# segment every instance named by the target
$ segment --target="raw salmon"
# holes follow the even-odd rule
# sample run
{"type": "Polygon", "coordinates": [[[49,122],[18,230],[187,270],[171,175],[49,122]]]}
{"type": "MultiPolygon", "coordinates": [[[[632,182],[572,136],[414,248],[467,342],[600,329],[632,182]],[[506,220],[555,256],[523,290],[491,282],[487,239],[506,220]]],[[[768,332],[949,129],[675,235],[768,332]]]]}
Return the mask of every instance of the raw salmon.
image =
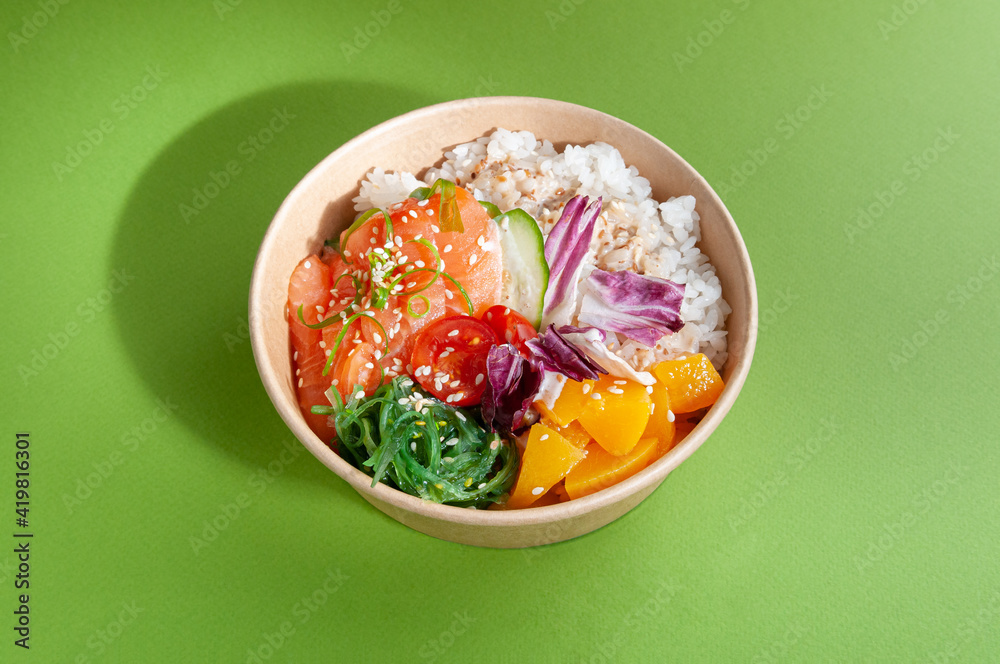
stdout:
{"type": "MultiPolygon", "coordinates": [[[[343,257],[331,250],[304,260],[295,270],[288,290],[293,346],[298,353],[299,403],[305,414],[312,405],[329,403],[323,393],[331,384],[345,397],[359,384],[370,394],[384,380],[407,372],[415,334],[431,323],[445,316],[470,313],[469,304],[451,280],[433,273],[439,259],[443,264],[442,271],[462,285],[471,303],[471,314],[478,317],[500,300],[502,268],[498,231],[494,221],[468,191],[456,186],[456,197],[464,231],[441,232],[438,217],[440,193],[422,201],[411,198],[389,208],[392,234],[387,240],[384,214],[375,214],[348,235],[346,230],[340,237],[343,257]],[[304,317],[309,324],[335,316],[340,319],[321,330],[312,330],[297,320],[297,303],[304,303],[304,317]],[[330,354],[334,357],[326,377],[321,372],[330,354]],[[348,328],[344,333],[344,320],[363,312],[348,328]],[[378,306],[379,289],[385,294],[383,307],[378,306]],[[398,276],[411,272],[394,285],[398,276]]],[[[316,432],[321,417],[324,436],[330,432],[324,417],[305,415],[316,432]]]]}
{"type": "Polygon", "coordinates": [[[311,329],[301,322],[297,314],[300,304],[303,310],[303,318],[307,323],[314,324],[323,319],[329,302],[332,282],[330,267],[316,255],[310,255],[297,265],[290,278],[288,294],[288,314],[291,344],[293,353],[294,381],[301,410],[309,426],[322,440],[329,441],[335,437],[335,430],[327,423],[328,417],[311,413],[311,406],[329,403],[324,394],[332,379],[321,374],[327,359],[321,346],[323,331],[311,329]]]}

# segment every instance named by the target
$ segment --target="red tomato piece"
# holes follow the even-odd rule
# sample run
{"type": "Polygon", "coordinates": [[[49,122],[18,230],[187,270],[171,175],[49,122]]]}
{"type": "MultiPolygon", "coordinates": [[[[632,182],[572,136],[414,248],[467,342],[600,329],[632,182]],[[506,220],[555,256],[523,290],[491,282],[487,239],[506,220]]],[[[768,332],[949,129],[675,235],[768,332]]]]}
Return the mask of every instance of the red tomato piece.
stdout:
{"type": "Polygon", "coordinates": [[[417,335],[411,361],[414,379],[427,391],[445,403],[456,406],[468,406],[478,404],[486,385],[486,362],[489,350],[499,342],[490,326],[475,318],[463,315],[443,318],[428,325],[417,335]]]}
{"type": "Polygon", "coordinates": [[[530,356],[525,342],[539,335],[530,322],[518,312],[502,305],[496,305],[489,308],[482,317],[483,321],[492,328],[500,343],[511,343],[526,357],[530,356]]]}

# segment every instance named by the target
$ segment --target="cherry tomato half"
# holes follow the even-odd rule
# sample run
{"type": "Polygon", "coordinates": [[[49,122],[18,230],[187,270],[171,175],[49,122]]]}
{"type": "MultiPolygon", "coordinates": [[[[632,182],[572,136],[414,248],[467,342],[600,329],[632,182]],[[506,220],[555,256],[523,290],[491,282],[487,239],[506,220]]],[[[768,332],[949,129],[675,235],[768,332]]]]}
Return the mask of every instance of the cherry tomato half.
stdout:
{"type": "Polygon", "coordinates": [[[529,353],[525,344],[527,340],[537,337],[538,333],[528,320],[518,312],[502,305],[491,306],[484,314],[482,320],[493,329],[500,343],[511,343],[527,358],[529,353]]]}
{"type": "Polygon", "coordinates": [[[411,357],[414,378],[424,389],[445,403],[456,406],[468,406],[478,404],[486,385],[486,361],[490,348],[497,345],[498,341],[491,327],[478,319],[464,315],[443,318],[428,325],[416,337],[414,350],[411,357]]]}

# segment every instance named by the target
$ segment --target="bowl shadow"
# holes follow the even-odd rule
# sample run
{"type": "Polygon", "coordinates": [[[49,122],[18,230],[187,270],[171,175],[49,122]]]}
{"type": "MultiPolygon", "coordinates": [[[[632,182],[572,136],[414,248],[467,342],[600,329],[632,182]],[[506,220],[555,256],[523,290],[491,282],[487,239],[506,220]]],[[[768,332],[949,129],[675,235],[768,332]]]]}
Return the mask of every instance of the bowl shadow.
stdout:
{"type": "MultiPolygon", "coordinates": [[[[259,244],[277,208],[294,185],[318,162],[350,138],[391,117],[435,102],[414,91],[361,82],[317,81],[272,88],[233,102],[203,118],[172,141],[140,174],[121,213],[109,266],[133,277],[125,291],[113,300],[112,313],[128,357],[154,395],[177,405],[176,417],[192,428],[206,444],[255,470],[279,459],[284,444],[299,445],[274,409],[259,379],[249,341],[247,310],[249,281],[259,244]]],[[[361,500],[345,482],[330,482],[330,473],[320,464],[289,464],[287,473],[361,500]]]]}

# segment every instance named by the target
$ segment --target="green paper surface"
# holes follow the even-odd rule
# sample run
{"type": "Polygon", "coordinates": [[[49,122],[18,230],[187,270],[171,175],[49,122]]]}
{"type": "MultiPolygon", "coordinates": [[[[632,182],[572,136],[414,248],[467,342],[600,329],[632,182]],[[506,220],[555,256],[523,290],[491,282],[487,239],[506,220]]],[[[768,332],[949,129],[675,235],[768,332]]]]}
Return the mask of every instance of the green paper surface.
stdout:
{"type": "Polygon", "coordinates": [[[164,3],[11,0],[0,9],[0,99],[3,406],[0,410],[0,661],[72,662],[513,661],[988,662],[1000,653],[1000,458],[997,436],[1000,164],[1000,4],[968,1],[620,3],[577,0],[491,3],[206,0],[164,3]],[[348,139],[390,117],[437,102],[484,95],[530,95],[574,102],[620,117],[672,146],[715,186],[743,233],[757,275],[761,328],[751,374],[732,411],[706,444],[635,510],[611,525],[573,541],[525,551],[487,550],[440,541],[408,529],[373,509],[298,444],[273,409],[259,381],[246,332],[246,297],[255,253],[275,209],[310,168],[348,139]],[[30,433],[30,511],[25,528],[15,522],[17,433],[30,433]],[[18,590],[17,537],[30,531],[29,589],[18,590]],[[29,595],[30,650],[15,645],[21,593],[29,595]],[[269,143],[252,140],[270,126],[269,143]]]}

